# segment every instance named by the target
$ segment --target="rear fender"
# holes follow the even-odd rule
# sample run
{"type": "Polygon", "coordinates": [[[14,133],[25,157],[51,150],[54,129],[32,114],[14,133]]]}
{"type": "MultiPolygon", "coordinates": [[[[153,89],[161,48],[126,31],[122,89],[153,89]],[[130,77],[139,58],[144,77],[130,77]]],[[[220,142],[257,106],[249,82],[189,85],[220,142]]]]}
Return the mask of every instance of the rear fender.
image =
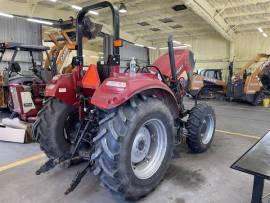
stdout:
{"type": "Polygon", "coordinates": [[[117,76],[106,79],[96,91],[91,99],[91,103],[96,106],[102,109],[112,109],[117,107],[121,105],[137,94],[150,94],[152,97],[155,92],[155,96],[169,100],[169,104],[170,102],[173,109],[174,107],[174,112],[177,112],[177,103],[174,94],[168,86],[158,79],[155,75],[151,74],[136,74],[136,76],[130,76],[127,74],[120,74],[117,76]]]}
{"type": "Polygon", "coordinates": [[[68,104],[73,105],[77,102],[76,95],[76,81],[75,81],[73,73],[72,74],[68,74],[58,75],[54,76],[50,83],[46,85],[45,92],[46,93],[44,93],[46,97],[53,97],[57,98],[62,101],[68,104]]]}

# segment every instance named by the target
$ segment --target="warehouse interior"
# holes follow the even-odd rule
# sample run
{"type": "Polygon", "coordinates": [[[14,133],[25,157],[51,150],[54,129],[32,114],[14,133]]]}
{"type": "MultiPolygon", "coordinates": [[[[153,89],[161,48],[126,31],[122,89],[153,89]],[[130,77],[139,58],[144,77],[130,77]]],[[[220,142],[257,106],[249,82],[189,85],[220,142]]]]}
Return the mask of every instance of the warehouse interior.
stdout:
{"type": "Polygon", "coordinates": [[[148,203],[192,203],[197,202],[266,203],[270,201],[270,161],[269,157],[270,129],[270,0],[264,0],[107,0],[0,0],[0,187],[0,201],[9,203],[56,202],[127,203],[131,202],[148,203]]]}

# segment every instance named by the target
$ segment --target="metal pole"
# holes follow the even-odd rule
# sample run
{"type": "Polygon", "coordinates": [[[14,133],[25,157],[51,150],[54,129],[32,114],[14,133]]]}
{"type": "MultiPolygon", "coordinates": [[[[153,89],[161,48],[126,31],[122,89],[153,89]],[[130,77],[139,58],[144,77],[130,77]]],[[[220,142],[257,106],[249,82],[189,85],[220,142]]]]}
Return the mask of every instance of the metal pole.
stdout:
{"type": "Polygon", "coordinates": [[[107,35],[105,35],[103,39],[103,45],[104,59],[104,63],[107,63],[109,55],[112,55],[113,53],[113,38],[111,36],[107,35]]]}
{"type": "Polygon", "coordinates": [[[176,73],[175,58],[174,54],[173,41],[173,37],[171,36],[169,36],[168,43],[169,56],[171,69],[172,80],[175,82],[177,78],[176,77],[176,73]]]}
{"type": "Polygon", "coordinates": [[[254,181],[253,188],[252,199],[251,203],[262,203],[262,199],[264,184],[264,180],[263,178],[258,176],[254,176],[254,181]]]}

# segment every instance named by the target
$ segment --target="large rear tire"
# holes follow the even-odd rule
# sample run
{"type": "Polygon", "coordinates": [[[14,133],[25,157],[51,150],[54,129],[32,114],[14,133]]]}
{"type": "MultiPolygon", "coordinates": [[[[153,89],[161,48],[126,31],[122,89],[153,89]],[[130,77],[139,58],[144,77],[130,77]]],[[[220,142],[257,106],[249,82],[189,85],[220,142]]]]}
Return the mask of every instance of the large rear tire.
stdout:
{"type": "Polygon", "coordinates": [[[145,100],[141,99],[135,99],[115,110],[100,121],[100,129],[98,135],[94,138],[95,146],[95,152],[91,158],[95,160],[96,166],[95,175],[99,176],[103,184],[110,190],[119,194],[127,199],[136,200],[146,195],[154,189],[160,182],[163,178],[168,167],[172,156],[174,131],[173,118],[168,108],[164,103],[157,99],[151,98],[145,98],[145,100]]]}
{"type": "Polygon", "coordinates": [[[38,119],[36,121],[33,126],[33,130],[32,135],[33,135],[33,139],[39,142],[41,148],[49,158],[53,158],[52,159],[60,157],[70,152],[71,145],[71,141],[70,141],[76,130],[77,114],[75,108],[57,99],[49,99],[45,104],[41,110],[38,115],[38,119]]]}
{"type": "Polygon", "coordinates": [[[195,153],[201,153],[206,151],[210,146],[213,140],[215,132],[216,124],[216,119],[215,114],[213,108],[209,106],[206,104],[198,104],[197,106],[193,107],[193,108],[190,113],[187,123],[188,136],[187,137],[187,144],[191,151],[195,153]]]}

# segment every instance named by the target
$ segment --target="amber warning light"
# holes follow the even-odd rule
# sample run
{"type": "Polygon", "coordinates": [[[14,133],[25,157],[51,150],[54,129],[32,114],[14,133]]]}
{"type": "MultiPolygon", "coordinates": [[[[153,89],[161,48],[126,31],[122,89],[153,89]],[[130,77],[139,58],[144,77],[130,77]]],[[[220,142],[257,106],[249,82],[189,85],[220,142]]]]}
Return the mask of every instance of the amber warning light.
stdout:
{"type": "Polygon", "coordinates": [[[114,43],[114,47],[122,47],[123,45],[123,41],[121,40],[115,40],[114,43]]]}

